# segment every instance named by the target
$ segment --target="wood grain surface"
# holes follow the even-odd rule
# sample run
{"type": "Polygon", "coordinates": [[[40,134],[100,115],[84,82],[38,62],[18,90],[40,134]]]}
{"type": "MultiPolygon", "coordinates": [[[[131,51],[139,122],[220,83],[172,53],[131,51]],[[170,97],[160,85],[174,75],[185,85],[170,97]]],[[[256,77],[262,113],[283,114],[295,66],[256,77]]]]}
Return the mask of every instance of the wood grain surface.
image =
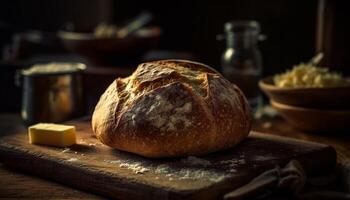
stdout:
{"type": "Polygon", "coordinates": [[[68,150],[58,148],[28,144],[28,139],[25,130],[17,130],[12,134],[2,137],[0,143],[0,153],[2,162],[6,165],[27,172],[51,179],[76,188],[110,197],[121,199],[142,199],[146,198],[155,199],[217,199],[224,193],[247,182],[253,177],[265,170],[278,164],[282,165],[292,159],[299,159],[309,174],[323,172],[330,169],[335,163],[336,156],[333,148],[323,145],[252,132],[249,137],[238,146],[228,151],[211,154],[201,158],[211,162],[210,165],[194,164],[183,158],[175,159],[148,159],[124,152],[111,149],[99,143],[91,132],[89,119],[69,122],[77,126],[78,145],[73,146],[68,150]],[[159,170],[159,166],[166,166],[166,172],[159,170]],[[145,169],[144,173],[139,173],[135,168],[145,169]]]}
{"type": "Polygon", "coordinates": [[[0,165],[0,199],[104,199],[106,198],[89,193],[84,192],[80,190],[69,187],[58,183],[33,176],[19,172],[20,171],[13,170],[4,166],[0,165]]]}
{"type": "Polygon", "coordinates": [[[263,133],[275,135],[307,141],[311,141],[326,144],[331,146],[336,149],[337,155],[337,162],[345,164],[350,162],[350,133],[339,133],[337,132],[321,134],[304,132],[296,129],[289,125],[285,120],[280,117],[275,117],[271,118],[265,117],[254,121],[253,130],[260,132],[265,132],[263,133]]]}

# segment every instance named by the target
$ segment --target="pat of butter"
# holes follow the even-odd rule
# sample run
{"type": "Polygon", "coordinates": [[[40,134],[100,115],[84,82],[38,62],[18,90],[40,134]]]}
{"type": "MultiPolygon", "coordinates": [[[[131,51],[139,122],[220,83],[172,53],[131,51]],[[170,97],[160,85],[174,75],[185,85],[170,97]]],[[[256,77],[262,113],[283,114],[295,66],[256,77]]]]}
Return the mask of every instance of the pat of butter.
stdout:
{"type": "Polygon", "coordinates": [[[76,143],[75,128],[74,126],[56,124],[48,123],[39,123],[28,128],[29,140],[30,144],[41,144],[60,147],[64,147],[72,145],[76,143]]]}

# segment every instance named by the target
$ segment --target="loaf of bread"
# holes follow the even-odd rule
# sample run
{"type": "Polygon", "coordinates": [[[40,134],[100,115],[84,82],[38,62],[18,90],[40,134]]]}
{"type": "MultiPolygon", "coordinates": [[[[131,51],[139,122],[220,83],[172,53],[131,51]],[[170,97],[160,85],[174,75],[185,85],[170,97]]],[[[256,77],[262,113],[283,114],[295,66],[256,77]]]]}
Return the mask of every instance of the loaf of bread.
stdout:
{"type": "Polygon", "coordinates": [[[129,77],[116,79],[107,89],[101,97],[94,111],[92,118],[92,128],[98,139],[103,143],[114,148],[148,157],[173,157],[195,155],[200,155],[230,148],[242,141],[249,133],[251,126],[250,110],[247,102],[240,89],[228,81],[213,69],[203,64],[182,60],[165,60],[144,63],[139,65],[135,72],[129,77]]]}

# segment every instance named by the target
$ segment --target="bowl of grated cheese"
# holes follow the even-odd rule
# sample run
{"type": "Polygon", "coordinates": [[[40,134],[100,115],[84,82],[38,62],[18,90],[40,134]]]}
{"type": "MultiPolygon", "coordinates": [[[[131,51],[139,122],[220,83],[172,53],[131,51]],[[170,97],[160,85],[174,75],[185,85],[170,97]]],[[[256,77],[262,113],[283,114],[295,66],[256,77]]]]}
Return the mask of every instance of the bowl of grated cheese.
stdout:
{"type": "Polygon", "coordinates": [[[326,68],[313,66],[313,65],[301,63],[301,64],[294,66],[293,69],[289,70],[284,73],[273,76],[267,77],[259,81],[259,86],[266,95],[272,100],[278,103],[295,106],[299,106],[308,108],[331,109],[341,109],[350,108],[350,79],[344,77],[339,73],[328,71],[330,70],[326,68]]]}

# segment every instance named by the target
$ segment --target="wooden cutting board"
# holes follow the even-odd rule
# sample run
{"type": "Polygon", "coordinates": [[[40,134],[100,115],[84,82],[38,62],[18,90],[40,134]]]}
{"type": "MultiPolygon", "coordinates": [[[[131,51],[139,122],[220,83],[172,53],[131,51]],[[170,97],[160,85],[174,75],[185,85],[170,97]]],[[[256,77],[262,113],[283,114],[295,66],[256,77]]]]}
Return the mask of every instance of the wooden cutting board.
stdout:
{"type": "Polygon", "coordinates": [[[249,137],[237,146],[227,151],[219,152],[200,157],[192,157],[172,159],[149,159],[128,153],[115,150],[103,145],[93,136],[89,120],[80,119],[68,123],[76,126],[78,144],[67,149],[28,144],[28,137],[25,131],[3,137],[0,142],[0,159],[2,163],[11,167],[65,184],[80,189],[113,198],[122,199],[216,199],[221,198],[223,194],[248,182],[255,176],[268,169],[278,165],[282,166],[292,159],[297,159],[302,163],[308,175],[326,172],[334,166],[336,161],[336,151],[331,147],[325,145],[254,132],[250,133],[249,137]]]}

